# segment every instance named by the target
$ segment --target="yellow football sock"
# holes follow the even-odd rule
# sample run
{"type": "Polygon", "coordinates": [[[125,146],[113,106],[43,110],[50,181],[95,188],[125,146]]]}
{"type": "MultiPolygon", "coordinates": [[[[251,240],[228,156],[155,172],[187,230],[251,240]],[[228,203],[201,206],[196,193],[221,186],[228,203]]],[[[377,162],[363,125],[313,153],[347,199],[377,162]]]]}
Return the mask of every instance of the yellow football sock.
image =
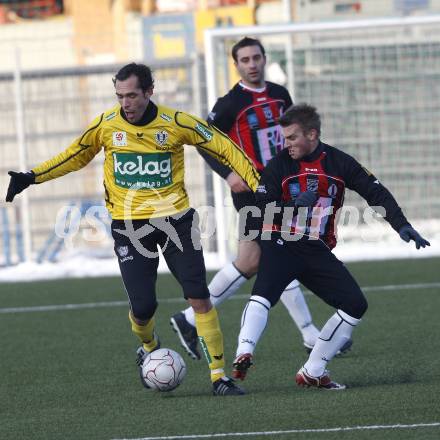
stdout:
{"type": "Polygon", "coordinates": [[[132,314],[130,310],[129,315],[129,320],[130,320],[133,333],[138,336],[142,343],[144,348],[148,352],[150,352],[156,348],[158,344],[157,340],[154,336],[155,320],[153,316],[145,325],[140,325],[135,322],[132,314]]]}
{"type": "Polygon", "coordinates": [[[224,371],[225,361],[224,357],[223,336],[221,331],[217,313],[215,308],[212,308],[209,312],[201,314],[199,313],[195,313],[195,320],[197,332],[202,349],[208,362],[211,373],[211,381],[214,382],[220,378],[225,376],[224,371]]]}

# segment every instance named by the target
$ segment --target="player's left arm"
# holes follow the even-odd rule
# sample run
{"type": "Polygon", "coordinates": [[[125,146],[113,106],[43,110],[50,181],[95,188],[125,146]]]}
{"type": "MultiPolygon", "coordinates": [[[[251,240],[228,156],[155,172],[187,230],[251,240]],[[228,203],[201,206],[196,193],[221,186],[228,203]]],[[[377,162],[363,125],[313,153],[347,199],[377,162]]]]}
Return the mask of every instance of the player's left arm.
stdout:
{"type": "Polygon", "coordinates": [[[372,208],[381,207],[384,209],[384,218],[400,236],[404,241],[408,242],[412,240],[415,242],[417,250],[421,247],[430,246],[430,243],[421,236],[412,226],[406,218],[396,200],[389,190],[368,170],[353,158],[347,155],[345,159],[345,181],[347,188],[354,190],[362,197],[363,197],[372,208]]]}
{"type": "Polygon", "coordinates": [[[182,130],[183,138],[183,142],[188,145],[192,145],[205,151],[213,157],[231,169],[244,180],[252,191],[256,191],[260,176],[250,159],[239,146],[234,143],[228,136],[213,126],[209,126],[206,122],[194,116],[181,112],[177,112],[175,117],[176,123],[182,130]]]}

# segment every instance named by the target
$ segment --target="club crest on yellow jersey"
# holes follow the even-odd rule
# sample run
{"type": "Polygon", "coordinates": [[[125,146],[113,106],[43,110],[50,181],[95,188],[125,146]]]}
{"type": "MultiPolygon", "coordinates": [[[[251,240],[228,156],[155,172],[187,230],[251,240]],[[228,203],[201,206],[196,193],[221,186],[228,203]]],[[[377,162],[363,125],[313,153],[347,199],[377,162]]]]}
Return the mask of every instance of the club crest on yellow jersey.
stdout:
{"type": "Polygon", "coordinates": [[[168,133],[164,130],[160,130],[162,131],[158,131],[155,133],[155,137],[156,143],[160,146],[162,146],[167,142],[168,138],[168,133]]]}

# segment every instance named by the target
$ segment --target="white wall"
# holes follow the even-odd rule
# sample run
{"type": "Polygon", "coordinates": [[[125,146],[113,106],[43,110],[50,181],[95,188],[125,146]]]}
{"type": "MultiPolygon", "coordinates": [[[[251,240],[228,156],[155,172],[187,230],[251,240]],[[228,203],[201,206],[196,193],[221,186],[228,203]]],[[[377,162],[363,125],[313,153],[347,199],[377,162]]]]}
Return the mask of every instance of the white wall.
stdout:
{"type": "Polygon", "coordinates": [[[15,48],[19,48],[21,55],[21,64],[23,69],[44,68],[48,68],[62,66],[72,66],[76,65],[73,44],[73,30],[71,18],[59,18],[52,20],[22,22],[15,24],[6,24],[0,26],[0,58],[2,61],[0,64],[0,71],[13,71],[15,64],[15,48]]]}

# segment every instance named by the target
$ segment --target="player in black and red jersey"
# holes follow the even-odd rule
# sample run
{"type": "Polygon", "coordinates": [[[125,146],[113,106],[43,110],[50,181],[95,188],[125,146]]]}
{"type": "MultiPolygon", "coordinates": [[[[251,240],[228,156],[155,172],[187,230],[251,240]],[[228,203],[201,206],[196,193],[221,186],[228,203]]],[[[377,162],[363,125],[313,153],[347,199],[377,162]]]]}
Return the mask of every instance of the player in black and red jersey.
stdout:
{"type": "Polygon", "coordinates": [[[344,389],[345,385],[332,382],[325,367],[345,342],[351,339],[353,328],[358,325],[367,308],[367,302],[359,286],[343,264],[330,250],[336,245],[335,225],[337,210],[343,206],[345,187],[354,190],[366,200],[369,205],[383,214],[385,219],[405,242],[415,241],[417,249],[430,245],[409,223],[393,196],[374,176],[349,155],[320,141],[320,117],[315,108],[308,105],[304,104],[290,107],[279,120],[287,147],[270,161],[263,172],[256,194],[260,209],[265,210],[265,222],[261,239],[262,252],[259,269],[251,297],[244,310],[233,374],[235,378],[244,379],[248,368],[252,365],[252,358],[255,347],[266,325],[269,311],[277,302],[284,289],[293,279],[297,279],[328,304],[336,309],[336,313],[324,325],[307,361],[295,376],[298,385],[337,390],[344,389]]]}
{"type": "MultiPolygon", "coordinates": [[[[265,50],[260,41],[246,37],[232,47],[232,56],[241,80],[224,96],[219,98],[208,118],[208,122],[224,132],[240,146],[253,161],[255,166],[259,171],[263,170],[269,160],[273,158],[284,146],[284,140],[277,120],[293,102],[286,88],[264,80],[264,70],[266,62],[265,50]]],[[[216,274],[209,286],[211,301],[217,305],[235,293],[245,281],[254,276],[257,271],[261,251],[257,240],[240,237],[237,258],[216,274]]],[[[319,332],[312,322],[312,318],[298,283],[295,279],[287,288],[281,299],[302,334],[304,346],[310,351],[317,339],[319,332]]],[[[246,207],[256,206],[255,195],[238,175],[228,167],[213,159],[206,153],[199,151],[214,171],[226,180],[231,189],[233,202],[237,211],[241,211],[241,220],[246,220],[246,207]]],[[[186,351],[194,358],[200,357],[197,347],[197,334],[195,330],[194,312],[191,307],[171,317],[171,323],[186,351]]],[[[258,229],[260,220],[248,216],[246,225],[247,229],[258,229]]],[[[351,341],[346,344],[345,350],[351,345],[351,341]]]]}

